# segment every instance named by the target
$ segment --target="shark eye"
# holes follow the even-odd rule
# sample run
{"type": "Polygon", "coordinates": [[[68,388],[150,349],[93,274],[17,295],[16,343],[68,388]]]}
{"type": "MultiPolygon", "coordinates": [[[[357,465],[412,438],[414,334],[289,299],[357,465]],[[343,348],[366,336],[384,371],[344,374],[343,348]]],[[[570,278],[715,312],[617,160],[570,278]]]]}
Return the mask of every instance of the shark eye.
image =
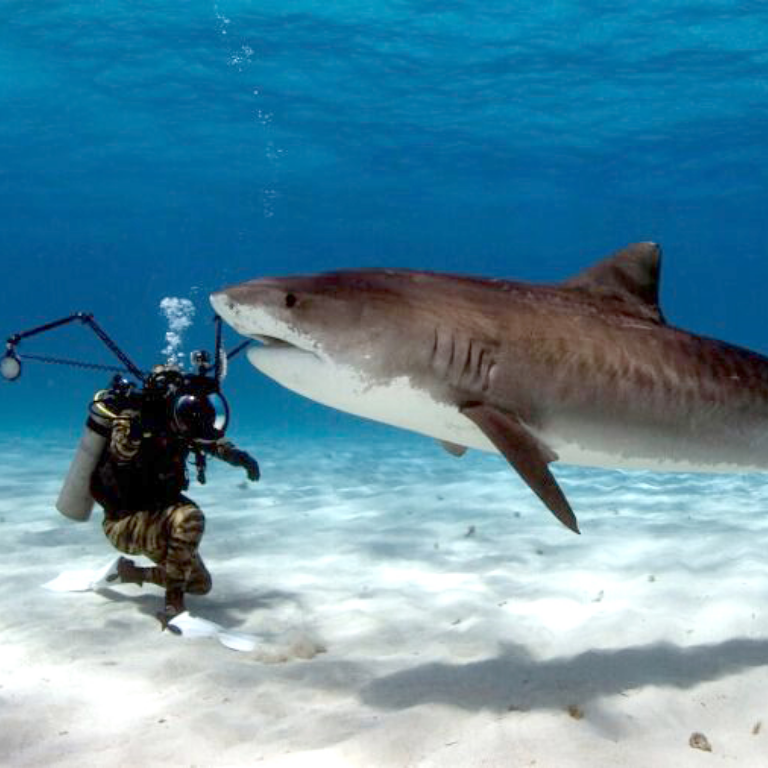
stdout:
{"type": "Polygon", "coordinates": [[[298,300],[295,294],[291,293],[287,293],[285,299],[285,306],[288,308],[292,308],[296,305],[298,300]]]}

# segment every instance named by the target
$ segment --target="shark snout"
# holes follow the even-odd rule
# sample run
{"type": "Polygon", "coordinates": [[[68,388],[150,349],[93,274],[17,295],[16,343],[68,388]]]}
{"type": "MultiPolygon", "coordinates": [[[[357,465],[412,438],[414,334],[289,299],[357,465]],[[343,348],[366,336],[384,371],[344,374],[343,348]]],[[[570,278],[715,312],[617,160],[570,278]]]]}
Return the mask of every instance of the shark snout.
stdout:
{"type": "Polygon", "coordinates": [[[232,307],[232,301],[229,296],[228,291],[224,289],[211,294],[209,298],[211,304],[217,314],[226,319],[226,315],[232,307]]]}
{"type": "Polygon", "coordinates": [[[256,280],[230,286],[210,294],[210,301],[213,307],[220,316],[228,322],[237,313],[248,307],[255,307],[263,305],[267,297],[264,290],[266,281],[256,280]]]}
{"type": "Polygon", "coordinates": [[[258,296],[259,290],[254,291],[252,284],[244,283],[237,285],[231,286],[215,292],[210,295],[210,303],[218,315],[238,332],[244,335],[250,335],[255,332],[251,317],[251,310],[259,306],[258,296]]]}
{"type": "Polygon", "coordinates": [[[264,278],[227,287],[210,295],[210,302],[217,314],[240,334],[254,338],[262,336],[273,336],[277,338],[284,338],[287,332],[285,325],[285,288],[278,280],[271,278],[264,278]]]}

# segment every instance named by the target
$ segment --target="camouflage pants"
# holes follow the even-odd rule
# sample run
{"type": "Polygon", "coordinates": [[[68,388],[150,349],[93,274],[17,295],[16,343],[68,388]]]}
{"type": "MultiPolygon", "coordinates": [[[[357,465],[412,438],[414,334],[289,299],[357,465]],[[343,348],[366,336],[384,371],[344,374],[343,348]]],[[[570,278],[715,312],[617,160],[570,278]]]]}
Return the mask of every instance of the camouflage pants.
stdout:
{"type": "Polygon", "coordinates": [[[157,511],[137,511],[119,519],[104,518],[103,529],[108,539],[119,551],[132,555],[144,555],[157,564],[157,568],[150,569],[153,573],[149,580],[165,588],[180,586],[184,592],[195,594],[207,594],[211,589],[212,579],[197,550],[204,532],[205,520],[203,513],[194,502],[182,496],[178,503],[157,511]]]}

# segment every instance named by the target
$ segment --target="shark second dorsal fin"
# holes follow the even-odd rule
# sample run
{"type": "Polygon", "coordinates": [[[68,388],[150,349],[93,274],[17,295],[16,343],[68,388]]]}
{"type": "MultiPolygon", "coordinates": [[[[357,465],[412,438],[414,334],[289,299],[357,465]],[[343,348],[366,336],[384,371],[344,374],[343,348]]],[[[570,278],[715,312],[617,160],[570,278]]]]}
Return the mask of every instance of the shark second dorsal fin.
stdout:
{"type": "Polygon", "coordinates": [[[645,242],[630,245],[564,282],[564,286],[620,299],[628,305],[640,316],[664,323],[664,318],[659,306],[659,294],[661,255],[661,248],[657,243],[645,242]]]}

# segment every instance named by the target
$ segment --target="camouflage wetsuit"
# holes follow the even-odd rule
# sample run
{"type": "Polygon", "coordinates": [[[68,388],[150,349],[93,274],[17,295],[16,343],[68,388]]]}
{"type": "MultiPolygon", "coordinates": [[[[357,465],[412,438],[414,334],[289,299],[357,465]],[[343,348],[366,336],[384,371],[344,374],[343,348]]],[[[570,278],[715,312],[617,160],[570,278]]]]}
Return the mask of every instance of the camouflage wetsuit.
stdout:
{"type": "MultiPolygon", "coordinates": [[[[95,407],[109,413],[112,426],[108,444],[91,478],[91,490],[94,498],[104,509],[103,529],[110,542],[121,552],[149,557],[157,565],[149,568],[138,568],[131,561],[121,560],[118,573],[122,581],[142,584],[145,580],[166,589],[166,616],[170,618],[185,609],[183,597],[185,593],[205,594],[211,590],[212,580],[198,552],[205,525],[204,515],[197,505],[183,494],[188,485],[186,465],[191,448],[188,442],[170,431],[146,434],[142,431],[138,411],[125,409],[116,414],[108,410],[113,404],[96,401],[95,407]]],[[[231,443],[222,440],[194,446],[235,466],[244,466],[252,480],[258,479],[258,465],[248,454],[235,448],[231,443]]]]}

